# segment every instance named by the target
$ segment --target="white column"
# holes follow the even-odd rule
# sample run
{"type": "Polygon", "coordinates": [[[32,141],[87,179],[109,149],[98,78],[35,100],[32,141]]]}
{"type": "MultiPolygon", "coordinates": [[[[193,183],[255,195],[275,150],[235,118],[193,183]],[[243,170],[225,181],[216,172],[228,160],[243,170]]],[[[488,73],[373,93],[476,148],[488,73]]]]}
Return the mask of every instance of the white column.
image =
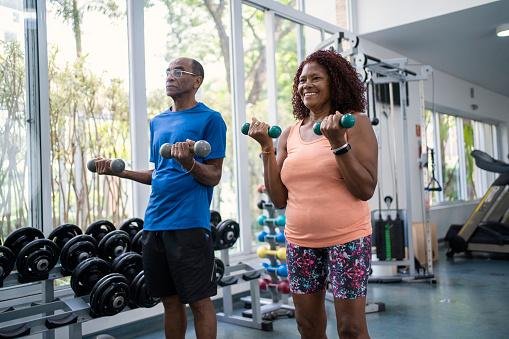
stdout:
{"type": "MultiPolygon", "coordinates": [[[[144,56],[145,51],[144,44],[144,1],[131,0],[127,0],[128,31],[129,57],[129,104],[130,116],[131,150],[132,158],[131,167],[135,170],[143,170],[149,168],[149,158],[148,154],[149,148],[149,142],[148,119],[146,105],[145,61],[144,56]]],[[[143,218],[147,204],[150,192],[150,187],[142,184],[133,182],[132,192],[133,210],[134,216],[143,218]]]]}
{"type": "Polygon", "coordinates": [[[232,0],[230,8],[231,20],[230,43],[231,77],[232,109],[235,157],[235,174],[237,186],[237,201],[239,221],[240,226],[241,252],[250,252],[252,246],[250,204],[249,197],[250,194],[249,189],[248,152],[246,136],[241,133],[241,125],[246,121],[245,98],[245,76],[244,61],[242,19],[242,0],[232,0]]]}

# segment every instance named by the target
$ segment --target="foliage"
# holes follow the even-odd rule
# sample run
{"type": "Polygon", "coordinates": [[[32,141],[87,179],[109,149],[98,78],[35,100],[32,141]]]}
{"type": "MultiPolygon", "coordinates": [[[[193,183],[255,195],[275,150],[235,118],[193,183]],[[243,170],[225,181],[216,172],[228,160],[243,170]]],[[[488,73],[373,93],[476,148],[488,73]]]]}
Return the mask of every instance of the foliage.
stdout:
{"type": "Polygon", "coordinates": [[[2,238],[15,229],[27,225],[28,221],[28,204],[26,184],[28,180],[27,144],[26,140],[27,130],[27,120],[25,110],[25,89],[24,55],[20,44],[16,41],[0,41],[0,189],[0,230],[2,238]]]}

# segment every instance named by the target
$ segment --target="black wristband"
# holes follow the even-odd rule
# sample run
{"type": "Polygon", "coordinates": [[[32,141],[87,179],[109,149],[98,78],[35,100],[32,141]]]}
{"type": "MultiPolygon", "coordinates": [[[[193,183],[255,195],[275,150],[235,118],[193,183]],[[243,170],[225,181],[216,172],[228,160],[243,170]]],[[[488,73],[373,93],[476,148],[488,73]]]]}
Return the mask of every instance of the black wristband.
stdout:
{"type": "Polygon", "coordinates": [[[351,151],[351,145],[347,143],[346,146],[347,147],[343,147],[333,150],[334,155],[341,155],[347,153],[350,149],[351,151]]]}

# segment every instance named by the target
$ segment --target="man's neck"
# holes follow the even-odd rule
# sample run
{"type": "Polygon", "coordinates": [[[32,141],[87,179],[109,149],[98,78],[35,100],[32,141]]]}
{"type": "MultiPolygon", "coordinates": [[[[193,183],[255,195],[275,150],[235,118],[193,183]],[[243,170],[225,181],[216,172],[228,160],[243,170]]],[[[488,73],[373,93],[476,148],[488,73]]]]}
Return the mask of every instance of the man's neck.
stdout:
{"type": "Polygon", "coordinates": [[[189,109],[195,106],[197,103],[196,99],[193,97],[191,98],[173,98],[174,103],[171,110],[174,111],[180,111],[184,110],[189,109]]]}

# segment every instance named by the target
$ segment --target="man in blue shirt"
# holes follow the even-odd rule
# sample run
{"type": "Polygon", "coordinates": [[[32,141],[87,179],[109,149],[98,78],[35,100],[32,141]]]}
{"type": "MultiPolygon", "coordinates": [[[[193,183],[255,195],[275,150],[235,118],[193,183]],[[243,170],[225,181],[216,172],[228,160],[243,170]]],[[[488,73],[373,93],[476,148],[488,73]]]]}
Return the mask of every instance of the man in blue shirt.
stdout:
{"type": "Polygon", "coordinates": [[[153,186],[145,215],[143,237],[143,263],[146,280],[150,295],[162,298],[165,315],[165,333],[167,338],[184,338],[187,324],[184,304],[189,304],[193,313],[197,338],[216,338],[216,313],[210,297],[216,295],[217,291],[215,280],[213,244],[210,235],[210,205],[214,186],[220,181],[226,144],[226,126],[221,114],[196,101],[195,94],[203,82],[204,74],[202,65],[194,59],[179,58],[172,61],[166,71],[166,94],[172,98],[174,103],[172,107],[153,118],[150,122],[150,160],[155,166],[154,170],[137,171],[125,170],[119,174],[114,174],[109,167],[111,160],[99,158],[96,162],[96,171],[100,174],[115,175],[153,186]],[[211,153],[203,159],[192,153],[194,141],[205,140],[211,144],[211,153]],[[163,158],[158,152],[163,143],[172,143],[170,159],[163,158]]]}

